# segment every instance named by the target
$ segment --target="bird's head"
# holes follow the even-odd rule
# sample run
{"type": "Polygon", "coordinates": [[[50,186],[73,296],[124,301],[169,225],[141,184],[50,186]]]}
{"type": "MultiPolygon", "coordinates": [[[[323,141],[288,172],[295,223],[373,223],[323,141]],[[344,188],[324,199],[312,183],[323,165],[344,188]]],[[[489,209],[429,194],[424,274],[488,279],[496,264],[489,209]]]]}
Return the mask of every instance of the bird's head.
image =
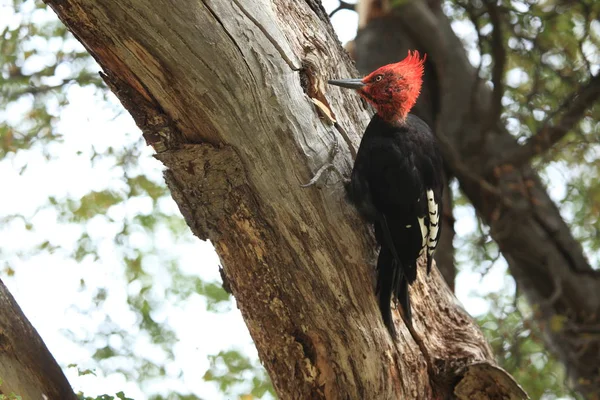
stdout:
{"type": "Polygon", "coordinates": [[[327,83],[346,88],[356,89],[361,96],[374,106],[380,117],[389,122],[404,121],[415,103],[420,93],[426,55],[421,58],[417,50],[409,52],[407,57],[400,62],[383,66],[361,79],[329,80],[327,83]]]}

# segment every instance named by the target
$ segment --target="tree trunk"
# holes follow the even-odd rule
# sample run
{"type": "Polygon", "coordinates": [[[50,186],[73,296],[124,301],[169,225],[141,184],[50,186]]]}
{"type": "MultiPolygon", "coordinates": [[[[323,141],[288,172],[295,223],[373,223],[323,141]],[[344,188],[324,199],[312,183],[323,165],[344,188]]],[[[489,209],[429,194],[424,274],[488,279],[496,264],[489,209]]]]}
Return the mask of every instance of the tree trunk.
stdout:
{"type": "Polygon", "coordinates": [[[106,82],[122,101],[167,169],[164,175],[174,198],[192,231],[201,239],[213,241],[224,267],[224,272],[279,397],[286,399],[423,399],[446,398],[452,394],[467,400],[486,392],[526,399],[526,395],[507,374],[495,366],[490,350],[475,322],[461,308],[435,268],[429,277],[422,272],[412,289],[414,329],[409,331],[396,312],[398,340],[393,342],[383,324],[375,301],[373,274],[376,246],[368,227],[344,199],[343,186],[330,175],[331,186],[300,188],[327,160],[335,141],[340,144],[334,165],[348,175],[352,158],[369,116],[355,94],[324,87],[326,78],[354,76],[356,72],[339,44],[326,15],[317,0],[248,0],[185,2],[126,0],[47,0],[63,21],[102,66],[106,82]]]}
{"type": "MultiPolygon", "coordinates": [[[[518,164],[509,155],[522,152],[528,147],[520,145],[501,123],[491,89],[478,79],[476,70],[469,62],[461,41],[452,31],[449,20],[441,10],[439,1],[416,1],[403,3],[395,8],[391,6],[394,2],[361,0],[364,17],[353,47],[359,70],[366,72],[377,66],[402,59],[408,49],[416,48],[427,53],[432,73],[425,75],[424,94],[417,104],[416,113],[430,123],[443,145],[444,156],[452,175],[457,177],[462,189],[481,217],[491,228],[491,236],[498,244],[520,291],[526,295],[535,312],[534,316],[542,328],[546,342],[564,364],[577,390],[589,398],[597,399],[600,392],[600,337],[597,330],[600,325],[600,274],[593,270],[537,175],[528,162],[518,164]]],[[[600,95],[599,75],[580,88],[578,100],[589,108],[600,95]]]]}
{"type": "Polygon", "coordinates": [[[77,398],[62,371],[50,353],[35,329],[29,322],[12,296],[2,281],[0,279],[0,395],[5,395],[8,400],[12,394],[19,396],[23,399],[40,400],[47,399],[76,400],[77,398]]]}

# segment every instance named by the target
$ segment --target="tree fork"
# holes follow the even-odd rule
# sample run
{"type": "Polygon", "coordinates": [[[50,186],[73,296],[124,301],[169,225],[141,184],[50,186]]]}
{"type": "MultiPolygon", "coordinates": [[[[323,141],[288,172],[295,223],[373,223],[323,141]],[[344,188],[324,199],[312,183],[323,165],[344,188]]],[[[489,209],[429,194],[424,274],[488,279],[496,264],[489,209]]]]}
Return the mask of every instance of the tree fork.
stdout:
{"type": "MultiPolygon", "coordinates": [[[[436,269],[428,278],[423,272],[412,289],[415,331],[409,332],[396,313],[399,340],[393,343],[380,318],[375,299],[372,276],[375,253],[373,237],[352,207],[345,202],[342,185],[304,189],[300,187],[326,160],[335,135],[340,135],[322,111],[336,119],[350,139],[337,141],[341,144],[335,163],[339,170],[349,172],[351,162],[349,145],[356,147],[369,115],[353,94],[323,89],[323,81],[329,77],[351,76],[356,73],[340,45],[320,4],[314,0],[206,1],[198,3],[130,0],[126,1],[46,0],[101,65],[109,85],[135,119],[166,168],[166,181],[189,226],[198,237],[214,242],[235,298],[279,396],[284,399],[325,398],[427,399],[448,397],[462,380],[479,371],[499,371],[497,367],[475,368],[481,364],[494,366],[492,353],[475,322],[461,309],[436,269]],[[302,70],[308,59],[311,66],[312,91],[304,92],[302,70]]],[[[514,398],[527,398],[517,385],[501,372],[513,385],[497,385],[498,390],[514,398]]],[[[457,398],[472,398],[456,392],[457,398]]]]}

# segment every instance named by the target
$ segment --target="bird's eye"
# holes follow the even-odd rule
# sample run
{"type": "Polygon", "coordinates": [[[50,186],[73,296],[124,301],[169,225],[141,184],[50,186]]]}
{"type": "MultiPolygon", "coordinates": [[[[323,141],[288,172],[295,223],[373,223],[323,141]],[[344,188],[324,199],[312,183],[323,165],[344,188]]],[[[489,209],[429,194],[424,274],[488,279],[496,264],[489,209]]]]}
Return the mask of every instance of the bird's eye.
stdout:
{"type": "Polygon", "coordinates": [[[382,75],[378,75],[375,77],[375,81],[378,82],[382,80],[383,78],[383,76],[382,75]]]}

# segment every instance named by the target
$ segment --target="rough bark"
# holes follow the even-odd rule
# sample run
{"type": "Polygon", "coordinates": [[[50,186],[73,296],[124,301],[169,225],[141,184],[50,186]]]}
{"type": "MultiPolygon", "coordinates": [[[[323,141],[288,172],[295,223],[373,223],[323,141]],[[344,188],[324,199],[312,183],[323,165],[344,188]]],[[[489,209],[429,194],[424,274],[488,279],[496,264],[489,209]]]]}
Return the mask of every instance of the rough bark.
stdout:
{"type": "MultiPolygon", "coordinates": [[[[105,80],[129,111],[167,169],[164,177],[191,230],[200,238],[214,242],[231,289],[279,396],[284,399],[421,399],[448,398],[465,378],[478,373],[493,379],[488,371],[498,372],[489,348],[475,322],[462,310],[435,268],[430,277],[422,273],[412,290],[415,329],[409,331],[396,313],[398,340],[392,341],[383,324],[375,301],[372,275],[376,248],[371,234],[354,209],[345,202],[341,182],[322,187],[301,188],[327,159],[335,141],[340,144],[335,166],[348,174],[352,161],[350,157],[370,116],[354,94],[324,87],[324,78],[356,75],[334,34],[320,3],[314,0],[250,0],[183,2],[128,0],[46,0],[102,66],[105,80]],[[492,367],[471,372],[470,367],[481,363],[492,367]]],[[[497,385],[498,390],[514,399],[527,397],[513,381],[513,385],[497,385]]]]}
{"type": "MultiPolygon", "coordinates": [[[[438,92],[421,98],[416,112],[431,124],[443,145],[445,159],[452,175],[457,177],[461,187],[481,217],[491,228],[491,236],[498,244],[520,291],[524,293],[535,311],[534,316],[544,331],[547,344],[562,360],[577,390],[589,398],[596,398],[600,390],[600,337],[596,334],[600,321],[600,276],[588,263],[580,245],[574,238],[533,168],[516,155],[530,155],[545,148],[529,142],[522,147],[500,122],[494,99],[497,95],[477,78],[476,69],[469,63],[461,41],[452,31],[449,20],[440,9],[440,2],[412,1],[401,5],[389,12],[367,21],[359,32],[353,48],[359,70],[363,64],[395,62],[404,56],[408,48],[416,48],[428,54],[434,74],[426,74],[427,95],[433,87],[438,92]]],[[[598,77],[592,79],[579,92],[572,114],[582,115],[584,107],[590,107],[598,96],[598,77]]],[[[548,130],[550,136],[563,134],[574,122],[571,114],[567,114],[556,127],[548,130]]],[[[392,10],[387,1],[378,8],[392,10]]]]}
{"type": "Polygon", "coordinates": [[[29,322],[12,296],[2,281],[0,281],[0,394],[12,399],[11,394],[17,395],[24,399],[40,400],[45,399],[53,399],[76,400],[76,396],[59,366],[50,353],[35,329],[29,322]]]}

